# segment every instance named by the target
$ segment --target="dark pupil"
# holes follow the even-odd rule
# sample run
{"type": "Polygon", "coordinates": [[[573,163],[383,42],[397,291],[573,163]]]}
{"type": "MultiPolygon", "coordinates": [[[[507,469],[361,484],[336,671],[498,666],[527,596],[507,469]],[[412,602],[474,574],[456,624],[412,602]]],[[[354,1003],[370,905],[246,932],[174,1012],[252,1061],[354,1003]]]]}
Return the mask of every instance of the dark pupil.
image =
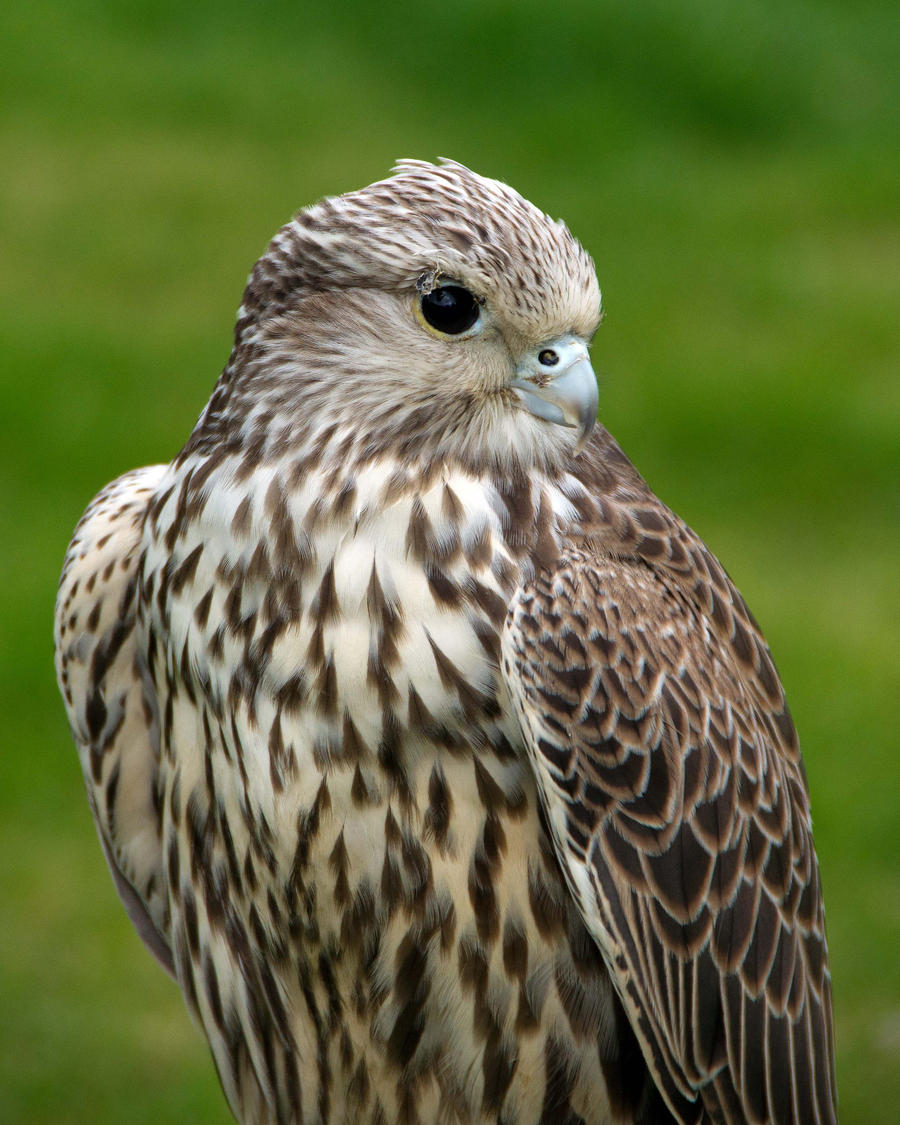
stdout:
{"type": "Polygon", "coordinates": [[[442,332],[450,335],[463,333],[475,324],[479,315],[479,306],[474,296],[467,290],[460,286],[446,285],[434,289],[422,297],[422,312],[428,324],[442,332]]]}

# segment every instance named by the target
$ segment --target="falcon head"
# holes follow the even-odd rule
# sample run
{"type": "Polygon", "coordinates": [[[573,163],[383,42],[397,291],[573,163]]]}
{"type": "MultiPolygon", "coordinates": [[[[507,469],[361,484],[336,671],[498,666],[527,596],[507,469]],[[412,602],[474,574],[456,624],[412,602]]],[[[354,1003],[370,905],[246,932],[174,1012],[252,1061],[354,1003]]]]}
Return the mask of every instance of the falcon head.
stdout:
{"type": "Polygon", "coordinates": [[[561,222],[554,221],[505,184],[479,176],[459,164],[403,160],[388,179],[304,209],[278,232],[252,271],[239,312],[233,354],[190,444],[252,449],[258,458],[312,445],[346,462],[390,451],[408,460],[450,460],[476,467],[510,470],[557,465],[582,449],[597,416],[597,387],[587,348],[601,318],[601,299],[592,260],[561,222]]]}

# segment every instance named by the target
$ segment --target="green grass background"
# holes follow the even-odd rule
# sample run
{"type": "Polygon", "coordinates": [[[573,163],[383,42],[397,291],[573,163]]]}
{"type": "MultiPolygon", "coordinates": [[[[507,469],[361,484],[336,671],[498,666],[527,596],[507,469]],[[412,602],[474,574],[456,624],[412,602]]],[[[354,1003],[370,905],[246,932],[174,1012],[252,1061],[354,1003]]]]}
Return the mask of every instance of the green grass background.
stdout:
{"type": "Polygon", "coordinates": [[[51,617],[57,576],[69,534],[92,493],[123,469],[172,457],[190,430],[228,353],[234,313],[248,269],[275,229],[301,204],[381,178],[397,156],[451,156],[507,181],[569,224],[595,256],[608,313],[593,353],[601,384],[601,416],[660,494],[700,531],[729,568],[769,635],[804,744],[825,886],[835,988],[839,1079],[844,1123],[889,1121],[900,1103],[900,927],[898,715],[898,498],[900,297],[898,21],[888,6],[860,0],[750,0],[744,3],[573,0],[554,13],[545,0],[381,4],[14,0],[0,13],[0,599],[0,703],[0,1121],[22,1123],[229,1121],[205,1047],[173,986],[146,956],[119,906],[97,844],[51,669],[51,617]]]}

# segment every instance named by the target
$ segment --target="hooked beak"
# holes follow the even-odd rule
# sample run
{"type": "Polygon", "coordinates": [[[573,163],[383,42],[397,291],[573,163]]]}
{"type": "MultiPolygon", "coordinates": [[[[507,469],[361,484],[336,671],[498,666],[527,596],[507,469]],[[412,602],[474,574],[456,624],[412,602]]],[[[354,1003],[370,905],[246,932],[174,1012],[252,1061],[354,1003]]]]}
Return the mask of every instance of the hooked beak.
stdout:
{"type": "Polygon", "coordinates": [[[524,358],[517,368],[516,376],[510,384],[525,409],[535,416],[552,423],[574,428],[578,431],[574,448],[576,454],[580,453],[589,438],[596,419],[598,404],[598,388],[586,347],[582,340],[569,336],[556,340],[524,358]]]}

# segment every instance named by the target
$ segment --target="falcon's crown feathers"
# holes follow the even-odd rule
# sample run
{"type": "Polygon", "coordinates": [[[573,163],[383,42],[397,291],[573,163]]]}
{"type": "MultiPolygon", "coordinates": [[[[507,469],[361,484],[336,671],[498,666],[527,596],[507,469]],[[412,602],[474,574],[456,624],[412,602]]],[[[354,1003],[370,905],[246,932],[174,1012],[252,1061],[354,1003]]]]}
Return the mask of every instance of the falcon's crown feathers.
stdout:
{"type": "Polygon", "coordinates": [[[594,325],[600,312],[600,295],[592,260],[563,223],[548,216],[506,184],[482,176],[451,160],[435,164],[406,158],[397,162],[391,177],[355,191],[322,200],[302,210],[276,234],[250,276],[239,316],[250,323],[283,311],[298,292],[351,288],[411,288],[427,275],[464,279],[484,296],[499,296],[511,315],[519,314],[525,320],[558,307],[567,327],[572,320],[594,325]]]}

